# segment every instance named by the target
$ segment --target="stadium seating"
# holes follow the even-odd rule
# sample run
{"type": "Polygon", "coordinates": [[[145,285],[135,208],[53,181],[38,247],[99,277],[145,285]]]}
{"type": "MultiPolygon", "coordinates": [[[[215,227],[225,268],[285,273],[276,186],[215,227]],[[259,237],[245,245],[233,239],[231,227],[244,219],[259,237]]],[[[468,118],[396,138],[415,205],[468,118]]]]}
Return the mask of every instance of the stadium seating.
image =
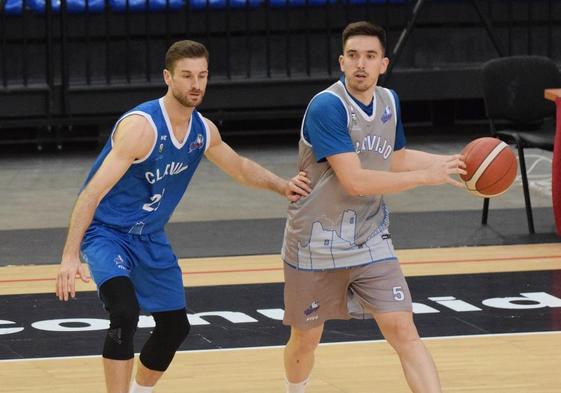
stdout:
{"type": "Polygon", "coordinates": [[[4,4],[4,5],[3,9],[0,9],[0,12],[3,12],[9,15],[21,15],[21,14],[23,10],[23,5],[22,0],[6,0],[4,4]]]}
{"type": "MultiPolygon", "coordinates": [[[[425,9],[407,41],[399,40],[418,0],[66,0],[65,12],[61,12],[61,0],[0,0],[0,128],[36,126],[51,130],[55,127],[74,127],[113,121],[115,116],[137,103],[162,93],[164,86],[161,76],[162,62],[166,49],[172,41],[187,38],[204,43],[210,51],[211,88],[201,109],[216,121],[237,121],[241,119],[286,119],[300,116],[311,96],[338,77],[341,29],[350,21],[367,19],[387,28],[389,48],[395,48],[397,42],[405,42],[399,56],[389,53],[396,70],[383,80],[383,84],[399,91],[409,117],[403,120],[418,124],[430,122],[441,127],[458,121],[482,121],[485,117],[480,80],[481,64],[500,55],[489,37],[489,30],[494,31],[505,54],[537,54],[550,57],[558,64],[561,54],[559,45],[561,1],[535,0],[529,3],[518,0],[491,0],[477,12],[469,0],[427,0],[425,9]],[[481,11],[490,18],[490,26],[485,26],[481,18],[481,11]]],[[[0,142],[6,133],[1,131],[0,142]]]]}
{"type": "MultiPolygon", "coordinates": [[[[328,4],[345,3],[353,5],[368,4],[404,4],[411,0],[108,0],[110,10],[117,12],[144,12],[147,8],[151,11],[160,11],[168,9],[175,10],[181,9],[187,4],[193,10],[234,8],[253,8],[268,4],[271,8],[317,6],[323,6],[328,4]]],[[[24,9],[29,9],[35,13],[46,13],[46,0],[6,0],[4,6],[0,11],[8,15],[21,15],[24,9]]],[[[105,0],[67,0],[67,12],[71,14],[87,13],[102,13],[105,8],[105,0]]],[[[59,13],[61,8],[61,0],[51,0],[52,9],[54,13],[59,13]]]]}

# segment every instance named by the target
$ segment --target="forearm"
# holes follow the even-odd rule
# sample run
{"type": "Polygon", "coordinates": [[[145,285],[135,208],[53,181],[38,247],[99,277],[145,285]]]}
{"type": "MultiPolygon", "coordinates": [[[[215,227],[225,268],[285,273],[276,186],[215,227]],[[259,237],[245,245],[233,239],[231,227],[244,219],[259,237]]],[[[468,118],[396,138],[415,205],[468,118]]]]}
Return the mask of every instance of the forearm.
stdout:
{"type": "Polygon", "coordinates": [[[392,172],[369,170],[360,170],[353,178],[348,179],[348,183],[346,188],[348,193],[352,195],[378,195],[396,193],[412,189],[427,184],[427,175],[424,170],[397,172],[392,172]]]}
{"type": "Polygon", "coordinates": [[[88,194],[85,189],[80,195],[73,209],[70,219],[67,237],[63,251],[63,259],[66,257],[78,257],[79,255],[81,242],[86,231],[92,221],[99,201],[94,197],[88,194]]]}
{"type": "Polygon", "coordinates": [[[286,181],[280,177],[251,160],[241,156],[240,168],[235,177],[236,180],[242,184],[257,188],[271,190],[283,196],[286,185],[286,181]]]}
{"type": "Polygon", "coordinates": [[[442,155],[429,153],[417,150],[407,149],[403,149],[403,155],[399,157],[398,161],[394,163],[392,161],[392,171],[400,172],[405,171],[412,171],[421,169],[425,169],[429,167],[437,160],[446,158],[446,155],[442,155]]]}

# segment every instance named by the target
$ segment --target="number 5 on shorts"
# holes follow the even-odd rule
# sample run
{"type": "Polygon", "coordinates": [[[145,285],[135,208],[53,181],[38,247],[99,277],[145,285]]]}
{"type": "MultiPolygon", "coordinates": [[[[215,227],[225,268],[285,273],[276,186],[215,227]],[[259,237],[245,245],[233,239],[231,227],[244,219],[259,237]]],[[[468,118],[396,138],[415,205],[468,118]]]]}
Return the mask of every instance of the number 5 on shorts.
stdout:
{"type": "Polygon", "coordinates": [[[394,298],[395,300],[400,301],[404,300],[405,296],[404,294],[401,286],[396,286],[398,287],[393,287],[392,292],[393,290],[394,298]]]}

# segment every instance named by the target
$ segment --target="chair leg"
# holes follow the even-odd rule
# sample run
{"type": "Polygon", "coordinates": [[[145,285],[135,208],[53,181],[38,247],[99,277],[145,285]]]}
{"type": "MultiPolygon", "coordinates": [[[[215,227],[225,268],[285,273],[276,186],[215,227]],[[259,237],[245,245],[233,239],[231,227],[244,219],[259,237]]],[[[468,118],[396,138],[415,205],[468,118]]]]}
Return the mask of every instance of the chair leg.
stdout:
{"type": "Polygon", "coordinates": [[[489,205],[490,199],[488,198],[484,198],[483,208],[482,213],[482,225],[487,225],[488,213],[489,209],[489,205]]]}
{"type": "Polygon", "coordinates": [[[532,234],[535,233],[534,226],[532,211],[530,196],[528,180],[526,170],[525,160],[524,155],[523,148],[519,143],[517,146],[519,157],[520,169],[522,178],[522,182],[524,195],[526,211],[529,232],[532,234]]]}

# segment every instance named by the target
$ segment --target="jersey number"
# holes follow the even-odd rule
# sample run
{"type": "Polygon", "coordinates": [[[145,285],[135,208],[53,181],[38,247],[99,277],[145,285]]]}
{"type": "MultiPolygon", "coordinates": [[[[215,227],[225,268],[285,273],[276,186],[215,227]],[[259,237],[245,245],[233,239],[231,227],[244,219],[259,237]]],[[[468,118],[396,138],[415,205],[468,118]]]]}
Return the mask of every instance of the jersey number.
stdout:
{"type": "Polygon", "coordinates": [[[393,287],[393,291],[394,297],[395,300],[400,301],[404,300],[405,296],[404,294],[401,286],[397,286],[399,287],[393,287]]]}
{"type": "Polygon", "coordinates": [[[142,209],[146,211],[151,212],[155,211],[159,208],[161,200],[164,194],[165,190],[166,189],[163,189],[161,194],[154,194],[154,195],[150,197],[150,203],[146,203],[144,204],[142,209]]]}

